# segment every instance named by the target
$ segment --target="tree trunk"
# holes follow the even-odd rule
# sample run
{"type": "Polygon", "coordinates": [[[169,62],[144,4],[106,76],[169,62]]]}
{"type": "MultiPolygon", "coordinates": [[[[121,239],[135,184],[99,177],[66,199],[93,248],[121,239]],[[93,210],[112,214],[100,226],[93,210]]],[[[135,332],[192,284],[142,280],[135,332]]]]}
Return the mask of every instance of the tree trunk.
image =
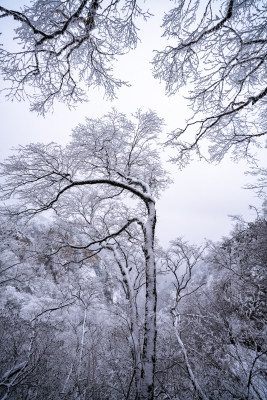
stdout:
{"type": "Polygon", "coordinates": [[[179,344],[182,350],[182,352],[184,356],[185,361],[187,370],[191,381],[195,390],[197,391],[199,395],[202,400],[209,400],[208,398],[202,390],[194,374],[192,369],[188,358],[187,351],[182,340],[179,329],[179,323],[178,318],[179,317],[175,316],[174,324],[176,337],[179,344]]]}
{"type": "Polygon", "coordinates": [[[140,380],[140,384],[138,390],[138,399],[143,400],[154,400],[154,379],[156,356],[156,340],[157,336],[156,321],[157,301],[156,278],[156,268],[154,250],[154,241],[156,218],[155,204],[152,200],[147,204],[148,212],[148,218],[146,223],[144,226],[144,252],[146,263],[146,292],[145,313],[144,338],[142,356],[142,363],[140,380]]]}

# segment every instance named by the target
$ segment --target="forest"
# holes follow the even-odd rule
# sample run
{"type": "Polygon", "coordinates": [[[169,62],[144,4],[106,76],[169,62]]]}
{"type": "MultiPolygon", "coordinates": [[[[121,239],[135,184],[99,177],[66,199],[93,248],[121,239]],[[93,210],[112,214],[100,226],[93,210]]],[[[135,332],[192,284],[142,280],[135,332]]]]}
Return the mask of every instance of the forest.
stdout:
{"type": "MultiPolygon", "coordinates": [[[[152,62],[154,78],[165,83],[166,95],[173,96],[185,87],[188,91],[191,116],[184,125],[165,133],[165,122],[155,111],[138,109],[129,116],[113,107],[100,118],[90,115],[75,127],[67,144],[37,142],[19,146],[14,153],[0,163],[0,355],[0,400],[265,400],[267,396],[266,304],[267,296],[266,268],[267,264],[267,169],[259,164],[258,153],[266,149],[267,49],[267,5],[262,0],[170,0],[162,21],[163,35],[169,44],[159,50],[156,43],[152,62]],[[208,163],[220,163],[228,154],[237,162],[244,159],[250,167],[247,188],[254,191],[261,200],[261,209],[254,207],[254,221],[247,221],[241,216],[234,216],[232,231],[218,241],[207,240],[197,245],[186,241],[177,227],[177,236],[164,248],[157,236],[157,206],[159,197],[173,182],[162,154],[169,154],[169,161],[182,170],[196,158],[208,163]]],[[[108,99],[116,98],[120,88],[129,84],[115,76],[117,59],[135,49],[139,42],[138,20],[148,23],[152,15],[145,2],[133,0],[22,0],[15,12],[6,1],[0,2],[0,21],[15,21],[16,44],[3,40],[0,49],[1,94],[7,100],[28,102],[31,112],[44,116],[60,102],[70,107],[89,99],[92,88],[99,87],[108,99]]]]}

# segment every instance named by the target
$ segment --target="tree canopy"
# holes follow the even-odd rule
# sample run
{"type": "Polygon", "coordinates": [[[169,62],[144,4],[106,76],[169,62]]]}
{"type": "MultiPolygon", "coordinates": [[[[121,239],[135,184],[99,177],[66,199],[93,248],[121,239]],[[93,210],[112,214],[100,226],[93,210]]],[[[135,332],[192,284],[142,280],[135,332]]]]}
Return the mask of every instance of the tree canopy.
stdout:
{"type": "Polygon", "coordinates": [[[128,83],[119,78],[113,76],[113,64],[117,57],[135,48],[138,40],[138,30],[135,21],[138,17],[149,18],[149,13],[141,8],[136,1],[111,1],[105,2],[97,0],[53,1],[37,0],[17,11],[0,6],[0,18],[13,18],[18,25],[15,30],[19,43],[16,50],[12,51],[3,47],[0,48],[0,70],[3,77],[8,83],[7,94],[8,98],[20,100],[26,98],[31,102],[31,109],[43,115],[53,104],[56,99],[70,105],[88,99],[87,88],[99,86],[104,88],[106,97],[114,98],[116,89],[128,83]]]}
{"type": "Polygon", "coordinates": [[[188,85],[190,91],[189,95],[193,115],[184,128],[179,127],[170,134],[168,144],[177,149],[174,160],[183,166],[191,159],[191,153],[195,152],[201,157],[213,161],[220,161],[227,152],[231,151],[235,159],[245,158],[250,159],[253,155],[252,144],[265,142],[260,140],[266,138],[266,106],[267,84],[266,74],[267,58],[267,32],[266,28],[267,8],[265,2],[259,0],[253,1],[225,0],[189,1],[183,0],[173,9],[165,15],[163,22],[164,34],[171,44],[164,49],[157,52],[154,58],[154,76],[165,82],[167,94],[174,94],[184,86],[188,85]],[[204,151],[205,147],[200,144],[208,138],[209,154],[204,151]]]}
{"type": "MultiPolygon", "coordinates": [[[[167,145],[176,149],[173,160],[182,167],[188,163],[193,153],[210,161],[219,161],[230,151],[235,159],[245,158],[249,160],[255,159],[254,145],[263,146],[266,135],[266,52],[267,40],[266,23],[267,11],[264,1],[219,0],[192,1],[182,0],[176,7],[166,11],[163,21],[164,36],[169,43],[164,50],[157,50],[154,59],[154,77],[165,82],[167,94],[175,94],[184,86],[189,87],[192,117],[184,127],[179,127],[170,133],[167,145]],[[210,147],[206,152],[206,141],[210,147]]],[[[138,42],[138,18],[148,19],[151,14],[135,1],[84,1],[52,1],[34,0],[30,6],[25,6],[18,12],[0,5],[0,18],[13,18],[17,24],[15,31],[18,42],[16,49],[11,50],[8,43],[0,49],[0,72],[7,84],[5,88],[8,98],[21,100],[28,97],[32,109],[42,114],[52,107],[56,99],[70,105],[88,99],[88,88],[98,86],[103,87],[107,97],[114,98],[116,89],[127,83],[113,76],[113,66],[116,58],[135,48],[138,42]]]]}

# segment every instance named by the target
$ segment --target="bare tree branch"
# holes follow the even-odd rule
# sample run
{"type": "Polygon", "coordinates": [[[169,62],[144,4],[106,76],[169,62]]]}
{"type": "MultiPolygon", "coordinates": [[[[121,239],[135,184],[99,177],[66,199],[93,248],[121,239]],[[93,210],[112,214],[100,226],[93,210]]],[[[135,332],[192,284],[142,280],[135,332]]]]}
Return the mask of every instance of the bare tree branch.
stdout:
{"type": "Polygon", "coordinates": [[[31,109],[41,114],[45,114],[53,105],[56,100],[64,102],[70,107],[88,98],[86,88],[101,86],[107,98],[114,98],[116,90],[123,85],[129,85],[124,81],[114,77],[112,66],[117,56],[122,55],[135,48],[138,40],[138,29],[135,24],[135,20],[140,16],[146,19],[150,16],[149,12],[143,11],[134,0],[125,2],[119,1],[111,1],[104,7],[99,0],[52,1],[36,0],[29,6],[24,8],[20,11],[16,11],[0,6],[0,18],[12,17],[18,25],[16,29],[16,37],[19,41],[17,51],[10,51],[4,47],[0,47],[0,72],[7,85],[5,89],[7,98],[21,100],[28,99],[31,104],[31,109]]]}
{"type": "Polygon", "coordinates": [[[170,134],[167,146],[173,147],[176,153],[171,159],[182,167],[190,161],[193,154],[210,161],[220,162],[226,153],[230,152],[235,160],[246,157],[250,162],[256,158],[252,151],[253,146],[262,146],[267,134],[265,114],[266,106],[267,83],[266,78],[267,52],[266,7],[260,0],[254,1],[241,2],[234,0],[220,0],[219,4],[212,0],[201,2],[195,0],[181,2],[164,17],[163,26],[165,30],[164,35],[172,41],[177,42],[156,53],[154,60],[154,76],[166,82],[166,92],[173,95],[183,86],[189,84],[190,89],[189,98],[191,102],[192,116],[184,128],[179,128],[170,134]],[[209,150],[205,149],[206,141],[209,145],[209,150]]]}

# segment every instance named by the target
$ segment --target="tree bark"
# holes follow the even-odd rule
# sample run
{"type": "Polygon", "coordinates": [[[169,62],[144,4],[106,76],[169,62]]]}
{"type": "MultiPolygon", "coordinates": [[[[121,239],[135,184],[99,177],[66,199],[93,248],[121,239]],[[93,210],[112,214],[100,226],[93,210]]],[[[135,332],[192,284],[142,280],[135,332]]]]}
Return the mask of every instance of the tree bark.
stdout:
{"type": "Polygon", "coordinates": [[[142,356],[142,363],[140,380],[140,384],[138,390],[138,400],[154,400],[154,380],[156,356],[156,346],[157,332],[156,323],[157,301],[156,278],[156,267],[154,251],[154,242],[156,219],[155,203],[152,200],[147,203],[148,214],[148,218],[144,227],[144,251],[146,266],[146,292],[145,313],[144,336],[142,356]]]}

